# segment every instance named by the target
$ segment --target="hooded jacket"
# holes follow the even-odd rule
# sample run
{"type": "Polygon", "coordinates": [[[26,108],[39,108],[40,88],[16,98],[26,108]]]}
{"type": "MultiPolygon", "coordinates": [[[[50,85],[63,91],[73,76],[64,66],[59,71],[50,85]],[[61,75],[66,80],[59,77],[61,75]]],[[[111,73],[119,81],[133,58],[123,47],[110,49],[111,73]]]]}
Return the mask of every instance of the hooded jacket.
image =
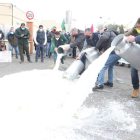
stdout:
{"type": "MultiPolygon", "coordinates": [[[[108,30],[104,31],[100,38],[99,39],[99,40],[96,45],[96,48],[100,50],[102,47],[103,51],[105,51],[109,48],[111,47],[111,43],[115,37],[119,34],[116,30],[108,30]]],[[[114,51],[113,50],[112,54],[116,53],[114,51]]]]}

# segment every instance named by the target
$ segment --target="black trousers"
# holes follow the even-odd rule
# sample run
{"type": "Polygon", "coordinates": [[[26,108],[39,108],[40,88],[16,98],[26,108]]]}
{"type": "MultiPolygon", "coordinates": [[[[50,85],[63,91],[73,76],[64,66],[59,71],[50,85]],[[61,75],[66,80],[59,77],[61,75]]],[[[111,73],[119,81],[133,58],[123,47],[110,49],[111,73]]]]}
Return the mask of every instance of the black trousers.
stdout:
{"type": "Polygon", "coordinates": [[[27,43],[27,45],[23,45],[19,44],[18,47],[19,47],[20,57],[21,61],[25,61],[24,60],[23,52],[25,51],[26,52],[27,60],[30,61],[29,47],[27,43]]]}
{"type": "Polygon", "coordinates": [[[77,47],[73,47],[73,57],[76,57],[76,51],[77,47]]]}

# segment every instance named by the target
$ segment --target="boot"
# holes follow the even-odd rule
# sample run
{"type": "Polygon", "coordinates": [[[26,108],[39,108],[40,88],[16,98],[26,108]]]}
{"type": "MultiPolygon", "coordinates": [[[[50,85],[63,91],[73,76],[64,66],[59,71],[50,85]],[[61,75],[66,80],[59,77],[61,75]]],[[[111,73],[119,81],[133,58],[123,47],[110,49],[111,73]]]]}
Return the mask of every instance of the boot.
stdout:
{"type": "Polygon", "coordinates": [[[51,58],[51,54],[52,56],[51,52],[48,57],[49,58],[51,58]]]}
{"type": "Polygon", "coordinates": [[[61,63],[64,64],[64,61],[61,57],[61,63]]]}
{"type": "Polygon", "coordinates": [[[137,97],[139,92],[140,92],[140,89],[134,89],[134,90],[131,96],[133,97],[131,98],[136,98],[137,97]]]}
{"type": "Polygon", "coordinates": [[[25,61],[23,61],[21,59],[20,64],[21,64],[25,61]]]}
{"type": "Polygon", "coordinates": [[[107,82],[103,84],[106,86],[113,87],[113,83],[107,82]]]}
{"type": "Polygon", "coordinates": [[[34,63],[30,60],[28,60],[29,63],[34,63]]]}
{"type": "Polygon", "coordinates": [[[92,91],[97,91],[99,89],[103,89],[105,87],[102,85],[98,85],[94,87],[93,86],[92,91]]]}
{"type": "Polygon", "coordinates": [[[123,63],[119,66],[124,67],[126,65],[123,63]]]}

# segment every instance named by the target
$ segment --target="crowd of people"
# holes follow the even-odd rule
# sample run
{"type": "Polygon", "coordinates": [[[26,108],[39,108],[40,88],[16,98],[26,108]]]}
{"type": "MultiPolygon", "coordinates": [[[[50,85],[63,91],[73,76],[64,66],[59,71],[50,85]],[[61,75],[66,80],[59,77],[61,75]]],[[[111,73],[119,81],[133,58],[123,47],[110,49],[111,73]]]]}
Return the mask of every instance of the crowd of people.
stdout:
{"type": "MultiPolygon", "coordinates": [[[[29,44],[28,39],[30,38],[30,34],[29,30],[25,27],[25,23],[22,23],[20,27],[15,30],[14,27],[11,27],[9,31],[6,36],[5,36],[3,32],[0,27],[0,51],[5,51],[6,49],[6,47],[4,39],[6,38],[8,41],[8,45],[9,49],[7,50],[11,51],[11,55],[13,58],[13,49],[15,49],[15,55],[17,60],[18,58],[18,53],[20,56],[20,63],[23,63],[24,61],[24,56],[26,53],[27,59],[30,63],[32,63],[29,52],[29,44]]],[[[52,37],[61,35],[62,40],[65,39],[65,44],[68,44],[74,41],[75,39],[75,37],[74,36],[70,36],[70,34],[69,32],[65,32],[65,30],[59,31],[56,30],[58,29],[54,26],[53,30],[51,31],[47,28],[46,32],[43,27],[43,25],[40,25],[38,30],[37,31],[34,35],[33,39],[36,52],[35,58],[35,62],[38,62],[38,57],[39,59],[41,55],[41,62],[44,62],[44,58],[46,57],[50,58],[52,54],[51,51],[51,45],[53,45],[55,41],[55,38],[52,37]]],[[[72,55],[73,58],[76,58],[76,47],[74,47],[72,55]]],[[[64,64],[63,58],[61,61],[64,64]]],[[[54,52],[55,57],[56,59],[56,55],[54,52]]],[[[62,42],[62,44],[60,43],[62,46],[63,44],[62,42]]],[[[62,57],[65,59],[66,55],[65,57],[62,57]]],[[[55,59],[54,63],[56,61],[55,59]]]]}
{"type": "MultiPolygon", "coordinates": [[[[70,49],[72,49],[72,57],[77,60],[82,60],[80,61],[84,64],[84,68],[81,73],[81,74],[85,71],[86,67],[86,58],[84,50],[91,47],[95,47],[100,53],[101,56],[107,49],[111,47],[111,43],[116,36],[119,35],[120,31],[111,29],[104,28],[95,32],[91,32],[93,31],[89,28],[85,29],[85,31],[80,30],[76,28],[72,28],[71,33],[67,33],[63,30],[58,32],[56,27],[54,27],[52,31],[46,30],[46,33],[42,25],[40,25],[38,30],[34,35],[34,44],[36,49],[35,62],[38,62],[38,57],[41,56],[41,62],[44,62],[44,56],[49,58],[53,55],[54,59],[54,63],[56,63],[57,57],[57,50],[60,45],[70,44],[70,49]],[[76,54],[76,51],[77,47],[79,50],[80,54],[77,58],[76,54]]],[[[29,52],[29,48],[28,39],[30,38],[30,34],[28,29],[26,28],[24,23],[22,23],[20,27],[14,31],[14,29],[12,26],[7,36],[7,38],[9,42],[9,49],[12,53],[14,47],[16,53],[16,57],[18,60],[18,52],[19,50],[20,58],[20,63],[24,63],[24,55],[22,54],[26,53],[27,59],[30,63],[32,63],[29,52]]],[[[105,87],[103,86],[113,87],[113,76],[114,66],[118,64],[118,60],[121,58],[114,52],[116,51],[112,51],[107,60],[104,66],[101,70],[98,77],[97,81],[97,85],[91,90],[95,91],[97,90],[101,90],[105,87]],[[108,69],[108,80],[104,83],[104,78],[106,69],[108,69]]],[[[130,30],[131,31],[124,33],[127,38],[127,42],[135,42],[140,45],[140,18],[139,18],[134,26],[134,28],[130,30]]],[[[132,83],[134,90],[131,96],[133,97],[137,97],[139,92],[140,92],[139,85],[139,81],[138,70],[131,66],[131,71],[132,83]]],[[[0,29],[0,40],[4,39],[4,34],[0,29]]],[[[61,63],[64,64],[65,57],[68,57],[64,55],[61,59],[61,63]]],[[[1,46],[0,49],[2,51],[7,49],[5,48],[4,50],[1,46]]],[[[66,47],[65,50],[69,50],[69,47],[66,47]]]]}

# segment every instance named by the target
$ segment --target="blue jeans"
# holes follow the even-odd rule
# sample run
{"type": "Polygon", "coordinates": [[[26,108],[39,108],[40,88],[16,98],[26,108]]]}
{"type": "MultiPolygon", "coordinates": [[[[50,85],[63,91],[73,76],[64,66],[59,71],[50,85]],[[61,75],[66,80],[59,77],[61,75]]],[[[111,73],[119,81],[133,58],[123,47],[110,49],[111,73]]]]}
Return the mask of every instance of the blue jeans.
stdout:
{"type": "Polygon", "coordinates": [[[11,51],[11,55],[13,58],[13,47],[15,49],[16,57],[17,58],[18,58],[18,54],[19,50],[18,52],[18,46],[16,47],[11,46],[10,42],[9,45],[9,50],[11,51]]]}
{"type": "Polygon", "coordinates": [[[133,88],[136,90],[139,89],[139,81],[138,70],[137,70],[133,67],[131,67],[131,76],[133,88]]]}
{"type": "MultiPolygon", "coordinates": [[[[56,63],[57,57],[57,53],[55,51],[54,53],[54,65],[56,63]]],[[[62,59],[66,58],[68,56],[66,55],[61,57],[63,58],[62,59]]]]}
{"type": "Polygon", "coordinates": [[[38,58],[40,50],[41,50],[41,60],[43,63],[44,59],[44,45],[42,44],[40,44],[36,46],[36,54],[35,61],[38,62],[38,58]]]}
{"type": "Polygon", "coordinates": [[[46,52],[46,56],[49,56],[50,54],[51,42],[47,42],[46,52]]]}
{"type": "Polygon", "coordinates": [[[121,57],[116,54],[110,54],[104,66],[100,72],[99,74],[98,81],[99,86],[100,85],[104,85],[104,77],[106,69],[108,68],[108,82],[113,83],[113,78],[114,66],[120,58],[121,57]]]}

